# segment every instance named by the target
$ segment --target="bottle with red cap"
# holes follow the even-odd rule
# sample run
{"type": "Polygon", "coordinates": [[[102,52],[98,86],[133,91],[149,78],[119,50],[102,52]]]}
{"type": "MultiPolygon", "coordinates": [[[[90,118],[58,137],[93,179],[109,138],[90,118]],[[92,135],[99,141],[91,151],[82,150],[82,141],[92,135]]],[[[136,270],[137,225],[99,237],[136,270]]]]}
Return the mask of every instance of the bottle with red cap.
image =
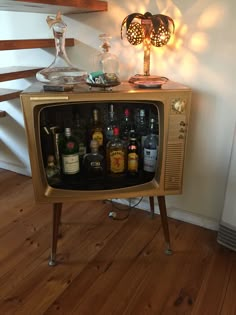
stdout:
{"type": "Polygon", "coordinates": [[[123,140],[126,144],[127,146],[129,139],[129,135],[130,131],[132,128],[131,113],[129,108],[125,108],[124,111],[121,123],[121,140],[123,140]]]}

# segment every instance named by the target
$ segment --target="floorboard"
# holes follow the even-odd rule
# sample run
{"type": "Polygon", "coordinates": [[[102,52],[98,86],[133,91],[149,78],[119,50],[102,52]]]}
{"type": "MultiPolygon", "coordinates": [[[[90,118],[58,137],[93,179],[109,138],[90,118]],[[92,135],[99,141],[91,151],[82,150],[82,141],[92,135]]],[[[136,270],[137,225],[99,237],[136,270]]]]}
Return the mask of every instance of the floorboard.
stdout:
{"type": "MultiPolygon", "coordinates": [[[[31,178],[3,170],[0,170],[0,291],[0,315],[7,315],[63,315],[105,315],[109,314],[126,315],[172,315],[176,314],[183,315],[231,315],[236,314],[236,253],[219,245],[216,241],[217,233],[206,229],[169,218],[169,226],[173,251],[173,255],[167,256],[164,252],[165,246],[160,217],[156,215],[152,220],[149,213],[138,209],[132,209],[126,220],[114,220],[108,217],[112,205],[101,201],[77,203],[68,203],[63,205],[61,235],[58,243],[57,266],[48,267],[48,259],[50,251],[52,215],[52,208],[50,204],[39,205],[35,203],[31,178]]],[[[127,212],[118,209],[119,217],[125,217],[127,212]]]]}

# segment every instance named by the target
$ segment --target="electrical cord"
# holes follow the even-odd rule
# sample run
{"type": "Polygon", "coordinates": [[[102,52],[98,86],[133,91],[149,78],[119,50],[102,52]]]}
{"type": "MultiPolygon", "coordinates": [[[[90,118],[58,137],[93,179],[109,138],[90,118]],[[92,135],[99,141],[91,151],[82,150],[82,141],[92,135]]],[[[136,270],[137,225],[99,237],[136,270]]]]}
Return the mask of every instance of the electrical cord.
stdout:
{"type": "Polygon", "coordinates": [[[124,220],[128,218],[131,210],[139,205],[143,198],[142,196],[137,203],[133,205],[131,205],[131,199],[129,199],[129,206],[128,204],[126,208],[121,208],[116,205],[115,204],[113,200],[114,199],[108,200],[106,201],[109,201],[111,203],[112,207],[112,211],[109,212],[109,217],[113,219],[114,220],[124,220]],[[127,211],[127,213],[126,215],[121,217],[119,216],[117,216],[117,212],[115,211],[113,211],[113,207],[114,208],[119,211],[127,211]]]}

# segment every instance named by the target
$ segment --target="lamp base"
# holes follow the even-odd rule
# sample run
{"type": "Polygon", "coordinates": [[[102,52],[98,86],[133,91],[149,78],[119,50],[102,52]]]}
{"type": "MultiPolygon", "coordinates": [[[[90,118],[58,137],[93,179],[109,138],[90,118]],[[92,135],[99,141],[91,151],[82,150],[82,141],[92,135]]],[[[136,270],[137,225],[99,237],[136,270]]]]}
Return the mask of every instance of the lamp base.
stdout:
{"type": "Polygon", "coordinates": [[[164,83],[169,80],[168,79],[168,78],[162,76],[150,75],[145,75],[137,74],[129,78],[128,82],[131,83],[135,83],[137,81],[143,81],[147,82],[150,81],[154,82],[156,81],[160,81],[164,83]]]}

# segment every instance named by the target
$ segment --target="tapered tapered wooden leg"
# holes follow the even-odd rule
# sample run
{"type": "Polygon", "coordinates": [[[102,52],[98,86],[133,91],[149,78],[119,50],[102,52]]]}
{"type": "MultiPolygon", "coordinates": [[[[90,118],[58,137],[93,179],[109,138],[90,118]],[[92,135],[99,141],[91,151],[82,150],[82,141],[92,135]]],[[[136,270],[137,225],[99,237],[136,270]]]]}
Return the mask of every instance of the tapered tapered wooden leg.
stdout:
{"type": "Polygon", "coordinates": [[[165,253],[169,255],[173,254],[172,253],[171,247],[170,244],[170,237],[169,233],[168,220],[166,208],[165,197],[163,196],[159,196],[157,197],[160,211],[161,218],[164,235],[165,240],[166,244],[166,249],[165,253]]]}
{"type": "Polygon", "coordinates": [[[153,196],[149,196],[150,210],[151,217],[153,220],[154,216],[154,208],[155,210],[154,205],[154,197],[153,196]]]}
{"type": "Polygon", "coordinates": [[[51,252],[49,262],[48,261],[49,266],[55,266],[56,264],[56,260],[57,244],[59,232],[59,228],[61,221],[62,203],[54,203],[53,206],[53,220],[52,233],[52,237],[51,252]]]}

